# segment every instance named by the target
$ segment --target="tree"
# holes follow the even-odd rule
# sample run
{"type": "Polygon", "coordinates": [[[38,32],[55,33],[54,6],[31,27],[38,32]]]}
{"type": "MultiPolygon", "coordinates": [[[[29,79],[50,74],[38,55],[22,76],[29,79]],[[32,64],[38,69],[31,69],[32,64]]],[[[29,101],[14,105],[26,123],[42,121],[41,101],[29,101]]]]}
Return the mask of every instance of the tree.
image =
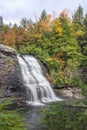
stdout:
{"type": "Polygon", "coordinates": [[[79,41],[80,40],[81,40],[84,33],[83,31],[84,25],[84,20],[83,13],[83,9],[79,4],[79,6],[74,14],[72,18],[73,18],[74,27],[76,35],[79,41]]]}
{"type": "Polygon", "coordinates": [[[87,14],[85,14],[84,21],[84,39],[87,40],[87,14]]]}
{"type": "Polygon", "coordinates": [[[69,12],[67,10],[63,10],[60,14],[59,21],[60,19],[62,30],[62,34],[65,38],[65,35],[69,37],[72,35],[73,30],[72,26],[72,22],[69,16],[69,12]]]}
{"type": "Polygon", "coordinates": [[[84,23],[84,24],[87,29],[87,14],[85,14],[84,23]]]}
{"type": "Polygon", "coordinates": [[[41,14],[40,18],[40,22],[42,20],[46,20],[47,16],[46,10],[44,9],[41,14]]]}
{"type": "Polygon", "coordinates": [[[52,23],[52,27],[54,32],[56,33],[58,37],[61,37],[62,35],[62,24],[60,20],[61,19],[55,18],[52,23]]]}
{"type": "Polygon", "coordinates": [[[27,19],[26,18],[22,18],[20,23],[21,27],[23,27],[25,30],[27,27],[27,19]]]}
{"type": "Polygon", "coordinates": [[[72,18],[73,18],[73,24],[74,22],[77,27],[77,29],[81,28],[83,25],[84,20],[83,13],[83,9],[79,4],[79,6],[74,14],[72,18]]]}
{"type": "Polygon", "coordinates": [[[85,54],[87,57],[87,14],[85,14],[84,21],[84,33],[83,38],[81,42],[81,50],[84,56],[85,54]]]}
{"type": "Polygon", "coordinates": [[[1,15],[0,17],[0,30],[2,30],[3,24],[3,19],[1,15]]]}

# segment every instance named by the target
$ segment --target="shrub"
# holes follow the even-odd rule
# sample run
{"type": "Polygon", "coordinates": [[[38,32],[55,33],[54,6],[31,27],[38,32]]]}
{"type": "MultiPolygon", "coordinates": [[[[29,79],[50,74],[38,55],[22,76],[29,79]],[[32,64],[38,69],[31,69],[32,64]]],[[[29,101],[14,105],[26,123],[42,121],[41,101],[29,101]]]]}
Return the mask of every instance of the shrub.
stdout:
{"type": "Polygon", "coordinates": [[[55,104],[50,107],[51,108],[47,110],[43,110],[44,116],[43,120],[42,121],[42,122],[45,126],[47,129],[48,130],[87,130],[87,124],[86,126],[87,120],[87,109],[86,111],[83,107],[83,109],[79,109],[79,107],[69,107],[62,103],[63,104],[59,103],[61,104],[55,104]]]}
{"type": "Polygon", "coordinates": [[[0,103],[0,130],[26,130],[26,126],[24,124],[24,119],[20,113],[16,110],[11,110],[7,109],[8,105],[10,105],[12,101],[11,99],[6,99],[8,100],[5,100],[1,102],[0,103]]]}

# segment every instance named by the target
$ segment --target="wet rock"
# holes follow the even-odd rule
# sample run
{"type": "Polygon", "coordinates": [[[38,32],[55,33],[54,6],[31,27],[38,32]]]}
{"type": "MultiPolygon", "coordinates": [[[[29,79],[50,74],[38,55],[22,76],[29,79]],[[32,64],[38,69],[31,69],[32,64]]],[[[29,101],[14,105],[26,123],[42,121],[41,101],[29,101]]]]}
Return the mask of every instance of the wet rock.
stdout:
{"type": "Polygon", "coordinates": [[[56,94],[57,94],[63,97],[75,98],[79,99],[83,99],[85,97],[82,95],[82,91],[81,88],[77,87],[70,88],[68,87],[69,88],[56,89],[55,90],[56,94]]]}

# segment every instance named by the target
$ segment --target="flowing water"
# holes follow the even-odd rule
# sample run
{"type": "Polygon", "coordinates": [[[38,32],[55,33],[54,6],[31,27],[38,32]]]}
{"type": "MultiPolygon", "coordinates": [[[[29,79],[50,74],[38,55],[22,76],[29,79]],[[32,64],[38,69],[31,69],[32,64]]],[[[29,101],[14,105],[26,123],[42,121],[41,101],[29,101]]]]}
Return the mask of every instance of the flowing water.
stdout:
{"type": "Polygon", "coordinates": [[[21,55],[23,56],[18,55],[18,60],[20,65],[21,71],[23,78],[23,83],[26,88],[27,102],[28,103],[32,105],[43,105],[49,102],[57,101],[61,101],[63,99],[58,98],[55,94],[52,88],[50,83],[46,78],[43,73],[42,69],[37,59],[32,56],[28,55],[21,55]]]}
{"type": "MultiPolygon", "coordinates": [[[[25,124],[26,123],[29,130],[46,130],[41,122],[41,120],[43,117],[44,116],[41,111],[43,110],[41,109],[49,109],[49,108],[51,104],[48,105],[49,102],[62,101],[65,101],[63,100],[55,95],[55,94],[50,83],[45,76],[43,72],[42,68],[37,59],[32,56],[26,55],[18,55],[18,59],[22,75],[23,79],[23,83],[26,89],[27,100],[27,104],[25,105],[24,106],[23,115],[24,115],[26,119],[26,120],[25,124]]],[[[66,103],[71,104],[73,100],[73,99],[68,98],[70,99],[68,99],[67,98],[66,103]]],[[[60,102],[56,102],[58,103],[60,102]]]]}

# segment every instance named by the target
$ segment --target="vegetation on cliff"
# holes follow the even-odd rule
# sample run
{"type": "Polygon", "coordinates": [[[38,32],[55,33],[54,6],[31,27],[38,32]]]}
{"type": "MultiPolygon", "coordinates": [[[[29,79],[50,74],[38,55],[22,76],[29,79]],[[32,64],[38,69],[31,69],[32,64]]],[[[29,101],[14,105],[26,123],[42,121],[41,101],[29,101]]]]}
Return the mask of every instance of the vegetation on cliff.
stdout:
{"type": "Polygon", "coordinates": [[[16,24],[12,26],[2,24],[0,32],[0,43],[2,43],[8,46],[15,48],[19,52],[23,54],[29,54],[34,55],[37,57],[46,64],[50,71],[50,74],[52,78],[52,80],[56,85],[60,87],[66,85],[70,86],[79,85],[78,81],[80,78],[79,72],[78,74],[77,69],[83,66],[86,66],[87,54],[87,35],[86,37],[87,31],[87,14],[83,15],[83,9],[79,4],[79,6],[72,17],[72,19],[69,15],[69,13],[67,10],[63,10],[60,14],[59,17],[55,15],[49,14],[48,15],[44,9],[39,19],[34,22],[31,21],[33,20],[28,20],[25,18],[22,19],[19,26],[16,24]]]}

